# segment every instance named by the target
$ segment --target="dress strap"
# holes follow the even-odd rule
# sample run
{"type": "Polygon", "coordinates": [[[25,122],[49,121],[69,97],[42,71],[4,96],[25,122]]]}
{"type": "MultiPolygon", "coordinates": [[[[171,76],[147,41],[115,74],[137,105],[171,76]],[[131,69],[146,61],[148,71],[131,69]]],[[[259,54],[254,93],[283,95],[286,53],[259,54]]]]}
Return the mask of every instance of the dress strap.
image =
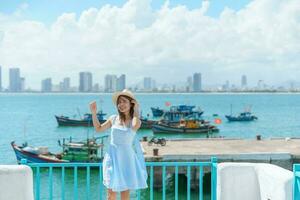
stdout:
{"type": "MultiPolygon", "coordinates": [[[[116,120],[119,115],[112,115],[111,117],[112,121],[112,125],[114,125],[116,122],[116,120]]],[[[130,120],[129,125],[129,127],[126,127],[132,129],[132,120],[130,120]]],[[[119,118],[119,120],[120,120],[120,119],[119,118]]]]}
{"type": "Polygon", "coordinates": [[[112,115],[111,120],[112,118],[112,125],[114,125],[117,117],[117,115],[112,115]]]}

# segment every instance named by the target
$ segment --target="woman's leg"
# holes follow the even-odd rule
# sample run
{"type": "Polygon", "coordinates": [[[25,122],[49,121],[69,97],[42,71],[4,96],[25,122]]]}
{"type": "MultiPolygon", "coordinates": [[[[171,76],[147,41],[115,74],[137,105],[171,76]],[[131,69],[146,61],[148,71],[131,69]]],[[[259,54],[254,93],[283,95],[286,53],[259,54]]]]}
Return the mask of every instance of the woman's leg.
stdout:
{"type": "Polygon", "coordinates": [[[116,192],[114,192],[110,189],[108,189],[107,200],[116,200],[116,192]]]}
{"type": "Polygon", "coordinates": [[[121,194],[121,200],[130,200],[130,191],[128,190],[124,191],[122,191],[121,194]]]}

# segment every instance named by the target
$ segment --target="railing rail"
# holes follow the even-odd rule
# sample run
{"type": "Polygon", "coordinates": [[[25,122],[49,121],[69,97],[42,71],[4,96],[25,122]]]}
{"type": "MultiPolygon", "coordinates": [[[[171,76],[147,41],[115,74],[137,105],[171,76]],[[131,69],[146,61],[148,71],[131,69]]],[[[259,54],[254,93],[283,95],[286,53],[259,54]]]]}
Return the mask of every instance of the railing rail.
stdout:
{"type": "MultiPolygon", "coordinates": [[[[73,169],[73,190],[72,195],[74,200],[79,200],[78,182],[83,178],[78,178],[78,170],[85,169],[85,199],[90,200],[91,199],[91,169],[98,168],[99,174],[98,181],[99,179],[99,186],[98,191],[99,195],[99,199],[105,199],[103,195],[105,191],[104,190],[102,168],[102,163],[27,163],[27,159],[22,159],[20,164],[25,164],[31,167],[34,172],[34,191],[36,200],[41,200],[41,190],[46,188],[45,187],[41,188],[41,181],[45,182],[44,178],[48,179],[48,191],[44,192],[48,195],[47,199],[51,200],[54,199],[53,187],[53,175],[54,169],[58,169],[62,172],[58,172],[60,177],[60,194],[55,193],[55,196],[59,196],[59,199],[66,200],[66,170],[73,169]],[[41,176],[43,170],[43,179],[41,176]]],[[[199,176],[199,200],[204,200],[203,183],[204,167],[211,169],[211,200],[216,200],[217,171],[217,159],[213,157],[210,162],[146,162],[149,178],[149,183],[148,187],[149,191],[149,197],[146,199],[155,200],[154,191],[154,177],[155,169],[161,167],[162,175],[162,198],[163,200],[167,199],[166,177],[167,169],[173,168],[175,177],[174,194],[175,200],[179,200],[179,176],[179,169],[185,168],[187,180],[186,191],[186,199],[191,200],[191,169],[196,169],[199,176]]],[[[139,189],[136,193],[136,199],[141,200],[141,192],[139,189]]]]}
{"type": "Polygon", "coordinates": [[[294,164],[293,167],[294,178],[293,185],[293,199],[295,200],[299,200],[300,198],[300,164],[294,164]]]}

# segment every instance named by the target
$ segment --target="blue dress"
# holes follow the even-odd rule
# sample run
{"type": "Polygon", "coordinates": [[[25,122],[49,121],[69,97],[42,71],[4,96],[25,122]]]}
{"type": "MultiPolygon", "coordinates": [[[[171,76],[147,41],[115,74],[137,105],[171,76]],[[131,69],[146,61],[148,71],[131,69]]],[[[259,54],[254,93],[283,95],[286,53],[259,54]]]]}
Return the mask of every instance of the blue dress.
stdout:
{"type": "Polygon", "coordinates": [[[116,192],[128,190],[134,190],[146,188],[148,187],[147,183],[147,179],[148,175],[143,154],[139,140],[135,131],[133,131],[131,127],[126,127],[116,122],[117,115],[113,115],[112,118],[112,124],[109,142],[109,145],[103,159],[103,183],[107,188],[111,189],[116,192]]]}

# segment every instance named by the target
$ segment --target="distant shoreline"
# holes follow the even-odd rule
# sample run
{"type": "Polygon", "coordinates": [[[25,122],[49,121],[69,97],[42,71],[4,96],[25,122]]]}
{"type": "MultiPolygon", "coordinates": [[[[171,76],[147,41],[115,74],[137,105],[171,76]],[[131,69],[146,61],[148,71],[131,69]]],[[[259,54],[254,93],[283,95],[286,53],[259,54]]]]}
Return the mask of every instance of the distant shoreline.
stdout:
{"type": "MultiPolygon", "coordinates": [[[[255,95],[260,94],[267,94],[274,95],[278,94],[287,95],[293,94],[296,95],[300,94],[300,90],[299,92],[281,92],[283,91],[277,92],[258,92],[260,91],[252,92],[211,92],[205,91],[203,92],[134,92],[135,94],[152,95],[172,95],[172,94],[176,95],[180,94],[181,95],[247,95],[251,94],[255,95]]],[[[110,92],[0,92],[0,95],[8,95],[15,94],[13,95],[32,94],[36,94],[55,95],[100,95],[98,94],[105,95],[109,95],[113,94],[113,92],[109,93],[110,92]]]]}

